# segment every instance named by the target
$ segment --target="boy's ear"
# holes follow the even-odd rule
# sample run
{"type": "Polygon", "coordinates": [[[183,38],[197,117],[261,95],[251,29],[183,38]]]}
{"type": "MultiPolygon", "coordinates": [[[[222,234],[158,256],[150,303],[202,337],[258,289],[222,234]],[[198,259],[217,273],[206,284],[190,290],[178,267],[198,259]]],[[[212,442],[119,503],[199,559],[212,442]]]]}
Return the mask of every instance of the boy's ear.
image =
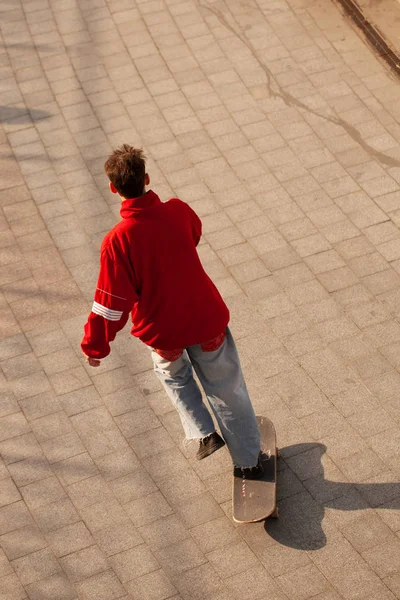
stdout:
{"type": "Polygon", "coordinates": [[[110,191],[114,194],[118,193],[117,192],[117,190],[114,185],[111,181],[109,181],[109,185],[110,191]]]}
{"type": "Polygon", "coordinates": [[[150,177],[148,173],[146,173],[145,176],[145,184],[147,187],[150,183],[150,177]]]}

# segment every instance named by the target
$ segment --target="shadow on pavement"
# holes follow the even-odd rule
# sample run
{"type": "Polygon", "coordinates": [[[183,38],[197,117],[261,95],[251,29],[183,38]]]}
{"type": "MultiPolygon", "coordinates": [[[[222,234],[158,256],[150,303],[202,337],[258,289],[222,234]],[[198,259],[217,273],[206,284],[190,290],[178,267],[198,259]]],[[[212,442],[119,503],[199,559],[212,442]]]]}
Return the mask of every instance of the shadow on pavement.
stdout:
{"type": "Polygon", "coordinates": [[[292,548],[303,550],[315,550],[325,546],[326,538],[322,525],[326,508],[342,511],[356,511],[383,507],[391,510],[400,508],[400,483],[356,483],[338,482],[326,480],[321,459],[327,448],[323,444],[307,443],[281,449],[283,460],[278,473],[277,489],[278,495],[279,519],[268,519],[265,523],[265,531],[279,543],[292,548]]]}
{"type": "Polygon", "coordinates": [[[49,112],[39,109],[32,109],[22,108],[10,106],[0,106],[0,123],[9,123],[13,122],[17,120],[22,123],[39,122],[52,116],[49,112]]]}

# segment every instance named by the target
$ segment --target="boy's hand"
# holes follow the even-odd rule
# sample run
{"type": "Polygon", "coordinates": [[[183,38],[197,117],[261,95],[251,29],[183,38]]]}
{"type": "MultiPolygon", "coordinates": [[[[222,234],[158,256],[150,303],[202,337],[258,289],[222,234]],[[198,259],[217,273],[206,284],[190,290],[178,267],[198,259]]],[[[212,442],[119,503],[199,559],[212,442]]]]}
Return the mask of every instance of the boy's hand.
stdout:
{"type": "Polygon", "coordinates": [[[85,357],[86,362],[91,366],[93,367],[97,367],[100,366],[101,362],[99,359],[95,359],[84,355],[85,357]]]}

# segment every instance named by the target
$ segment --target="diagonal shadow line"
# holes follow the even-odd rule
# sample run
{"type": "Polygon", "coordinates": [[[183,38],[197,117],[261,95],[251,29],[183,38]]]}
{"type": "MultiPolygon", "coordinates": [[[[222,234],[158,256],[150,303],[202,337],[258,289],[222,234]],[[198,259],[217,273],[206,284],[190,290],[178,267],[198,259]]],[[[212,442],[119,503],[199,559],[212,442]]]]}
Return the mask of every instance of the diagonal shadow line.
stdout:
{"type": "MultiPolygon", "coordinates": [[[[77,458],[83,454],[88,454],[87,450],[85,449],[57,461],[49,462],[45,455],[25,456],[19,456],[15,454],[7,454],[5,451],[0,453],[3,460],[7,468],[22,464],[29,465],[29,483],[35,483],[48,478],[52,475],[58,477],[64,475],[68,476],[75,475],[81,476],[86,479],[98,475],[100,471],[94,462],[92,466],[78,463],[71,464],[67,462],[71,459],[77,458]],[[36,480],[35,473],[36,472],[40,475],[36,480]],[[47,470],[43,474],[43,468],[47,470]]],[[[27,483],[17,483],[17,487],[24,487],[27,483]]],[[[15,479],[11,469],[10,473],[12,478],[15,479]]]]}
{"type": "Polygon", "coordinates": [[[356,483],[336,482],[325,479],[321,458],[328,448],[321,443],[304,443],[281,449],[281,453],[284,459],[283,469],[278,474],[277,488],[280,519],[270,519],[265,522],[265,531],[274,539],[283,545],[300,550],[315,550],[326,546],[326,537],[322,525],[326,508],[342,511],[357,511],[371,509],[400,509],[400,483],[356,483]],[[300,478],[296,477],[296,470],[302,471],[300,478]],[[296,463],[299,459],[302,466],[296,469],[296,463]],[[290,471],[290,477],[286,476],[285,471],[290,471]]]}
{"type": "Polygon", "coordinates": [[[0,48],[7,50],[13,49],[14,48],[32,51],[34,50],[43,51],[56,51],[57,49],[56,47],[48,44],[35,44],[20,42],[14,43],[0,43],[0,48]]]}
{"type": "MultiPolygon", "coordinates": [[[[21,289],[21,287],[15,284],[19,283],[23,284],[24,280],[14,281],[6,285],[5,293],[7,294],[17,293],[21,298],[22,296],[32,298],[39,296],[42,301],[49,304],[50,307],[56,302],[63,300],[67,301],[79,298],[85,298],[78,286],[76,293],[70,294],[52,290],[51,292],[44,289],[41,289],[33,291],[21,289]]],[[[68,233],[72,231],[70,230],[62,233],[68,233]]],[[[93,261],[94,264],[97,268],[97,263],[93,261]]],[[[13,302],[10,302],[11,310],[13,302]]],[[[88,300],[88,307],[91,300],[88,300]]],[[[87,236],[88,242],[90,238],[87,236]]]]}
{"type": "Polygon", "coordinates": [[[10,153],[4,155],[0,157],[2,160],[6,160],[17,161],[19,163],[26,161],[35,161],[48,162],[52,162],[49,158],[48,156],[41,154],[33,155],[35,154],[29,154],[21,156],[17,156],[17,158],[14,154],[10,153]]]}
{"type": "Polygon", "coordinates": [[[0,106],[0,123],[12,123],[16,121],[23,123],[39,122],[43,120],[47,119],[52,116],[49,112],[41,109],[37,109],[33,108],[32,109],[15,107],[11,106],[0,106]]]}

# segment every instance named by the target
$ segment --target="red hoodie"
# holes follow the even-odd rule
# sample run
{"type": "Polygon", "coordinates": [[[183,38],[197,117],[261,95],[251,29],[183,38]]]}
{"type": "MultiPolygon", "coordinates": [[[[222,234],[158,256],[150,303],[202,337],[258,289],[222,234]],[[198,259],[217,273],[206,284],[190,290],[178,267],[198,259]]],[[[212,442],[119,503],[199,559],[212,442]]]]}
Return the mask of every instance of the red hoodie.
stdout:
{"type": "Polygon", "coordinates": [[[101,249],[100,272],[92,310],[85,328],[81,347],[86,356],[102,359],[110,353],[110,343],[125,325],[131,312],[133,325],[130,333],[148,345],[163,350],[172,350],[202,343],[213,339],[224,331],[229,321],[229,312],[217,289],[203,269],[196,248],[201,236],[201,221],[187,204],[175,198],[163,204],[153,191],[148,191],[143,197],[123,200],[120,212],[122,219],[104,238],[101,249]]]}

